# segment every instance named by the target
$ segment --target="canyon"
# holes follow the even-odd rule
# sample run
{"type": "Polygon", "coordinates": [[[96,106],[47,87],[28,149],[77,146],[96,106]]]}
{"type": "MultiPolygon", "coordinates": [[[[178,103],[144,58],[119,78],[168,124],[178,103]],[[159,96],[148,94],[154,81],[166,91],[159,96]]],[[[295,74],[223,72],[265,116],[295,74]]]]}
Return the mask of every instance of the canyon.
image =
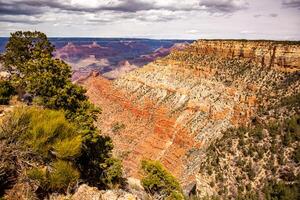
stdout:
{"type": "MultiPolygon", "coordinates": [[[[91,71],[97,71],[103,76],[109,79],[114,79],[128,72],[145,65],[161,57],[167,56],[173,49],[183,50],[192,40],[155,40],[147,39],[125,38],[49,38],[49,39],[56,49],[53,56],[64,61],[69,64],[72,68],[73,73],[72,78],[73,81],[88,76],[91,71]]],[[[4,51],[8,38],[0,38],[0,53],[4,51]]]]}
{"type": "Polygon", "coordinates": [[[282,99],[291,97],[300,91],[300,46],[298,42],[254,41],[216,40],[199,40],[179,51],[175,49],[167,56],[151,62],[143,67],[124,74],[112,81],[104,77],[98,72],[93,72],[87,77],[78,80],[78,83],[84,86],[91,101],[102,109],[97,124],[101,129],[103,134],[109,135],[113,140],[115,148],[114,153],[123,160],[126,177],[140,178],[140,160],[145,159],[160,160],[167,169],[179,179],[186,193],[190,192],[194,187],[208,187],[201,184],[206,181],[200,174],[200,166],[206,155],[206,150],[228,130],[249,124],[258,114],[262,108],[266,109],[278,104],[282,99]]]}

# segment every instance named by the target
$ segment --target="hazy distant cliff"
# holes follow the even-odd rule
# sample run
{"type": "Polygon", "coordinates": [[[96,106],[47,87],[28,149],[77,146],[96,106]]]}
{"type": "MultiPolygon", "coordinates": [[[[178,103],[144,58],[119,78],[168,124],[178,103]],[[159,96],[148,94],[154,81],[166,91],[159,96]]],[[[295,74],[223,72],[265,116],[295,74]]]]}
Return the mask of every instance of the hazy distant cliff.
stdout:
{"type": "Polygon", "coordinates": [[[294,95],[300,91],[300,43],[269,42],[265,41],[214,41],[198,40],[183,51],[175,51],[166,57],[149,64],[142,68],[133,71],[112,82],[99,77],[92,76],[83,83],[88,89],[88,94],[93,102],[99,105],[104,109],[99,122],[103,131],[113,138],[117,154],[123,158],[126,171],[129,176],[138,176],[139,167],[139,161],[143,158],[159,159],[170,171],[176,175],[187,189],[194,185],[207,149],[216,139],[221,137],[223,132],[232,127],[237,127],[248,124],[261,108],[268,108],[278,104],[282,99],[294,95]],[[115,131],[116,124],[123,124],[122,128],[115,131]]]}
{"type": "MultiPolygon", "coordinates": [[[[54,53],[55,57],[60,58],[72,66],[73,72],[72,80],[76,80],[80,78],[85,77],[92,71],[97,71],[106,78],[113,79],[134,69],[140,67],[161,57],[163,57],[169,54],[172,49],[185,49],[183,48],[192,41],[168,40],[158,40],[136,39],[121,39],[85,38],[75,39],[69,38],[55,39],[54,37],[52,42],[58,47],[54,53]]],[[[1,40],[0,42],[0,48],[1,46],[1,40]]]]}

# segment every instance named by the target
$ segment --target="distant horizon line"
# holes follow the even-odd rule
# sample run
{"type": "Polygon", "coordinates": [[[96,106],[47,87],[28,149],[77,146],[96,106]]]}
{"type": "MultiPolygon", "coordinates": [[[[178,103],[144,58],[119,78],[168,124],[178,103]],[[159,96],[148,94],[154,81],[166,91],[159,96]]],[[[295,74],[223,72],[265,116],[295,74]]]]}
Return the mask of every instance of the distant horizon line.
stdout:
{"type": "MultiPolygon", "coordinates": [[[[300,40],[295,39],[295,40],[282,39],[278,40],[272,39],[256,39],[236,38],[203,38],[193,39],[173,38],[156,38],[136,37],[110,37],[82,36],[50,36],[49,39],[125,39],[144,40],[167,40],[190,41],[196,41],[200,40],[213,41],[261,41],[280,42],[293,42],[300,43],[300,40]]],[[[11,36],[0,36],[0,40],[2,38],[8,38],[11,36]]]]}
{"type": "MultiPolygon", "coordinates": [[[[84,36],[47,36],[47,38],[55,38],[53,39],[61,38],[66,39],[64,38],[71,39],[75,38],[90,39],[132,39],[149,40],[180,40],[191,41],[200,40],[198,39],[193,39],[173,38],[154,38],[138,37],[108,37],[84,36]]],[[[0,36],[0,38],[8,38],[11,36],[0,36]]]]}

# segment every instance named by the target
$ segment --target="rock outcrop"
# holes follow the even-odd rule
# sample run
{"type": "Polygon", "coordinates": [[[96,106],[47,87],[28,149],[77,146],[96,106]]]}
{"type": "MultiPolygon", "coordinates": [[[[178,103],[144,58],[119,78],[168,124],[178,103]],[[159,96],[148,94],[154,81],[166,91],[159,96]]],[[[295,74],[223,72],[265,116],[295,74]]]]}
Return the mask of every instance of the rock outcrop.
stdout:
{"type": "Polygon", "coordinates": [[[50,198],[50,200],[64,200],[68,199],[73,200],[141,200],[137,196],[131,193],[127,192],[123,190],[100,190],[94,187],[91,187],[85,184],[82,184],[76,191],[73,195],[67,195],[69,196],[61,195],[55,195],[53,194],[50,198]]]}
{"type": "Polygon", "coordinates": [[[188,47],[183,51],[175,51],[168,56],[129,73],[112,82],[98,76],[92,76],[81,83],[88,89],[87,94],[94,103],[102,108],[103,112],[99,120],[99,124],[103,132],[111,136],[115,144],[116,154],[122,157],[127,175],[139,177],[139,166],[140,160],[146,158],[159,160],[179,179],[186,190],[191,189],[195,182],[195,176],[198,172],[201,161],[205,155],[206,148],[217,139],[221,137],[223,132],[229,128],[247,124],[260,108],[274,105],[279,102],[282,98],[290,96],[300,91],[300,43],[257,41],[213,41],[199,40],[188,47]]]}

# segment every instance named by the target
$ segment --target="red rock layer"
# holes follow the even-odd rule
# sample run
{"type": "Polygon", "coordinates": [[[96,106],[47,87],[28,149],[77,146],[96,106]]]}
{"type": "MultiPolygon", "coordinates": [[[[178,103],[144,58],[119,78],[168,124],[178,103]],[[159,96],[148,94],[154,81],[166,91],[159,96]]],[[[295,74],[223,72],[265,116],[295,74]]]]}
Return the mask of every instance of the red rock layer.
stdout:
{"type": "MultiPolygon", "coordinates": [[[[175,176],[179,177],[183,176],[184,161],[182,158],[192,147],[199,148],[202,142],[196,142],[184,127],[179,126],[175,124],[176,119],[172,118],[163,107],[155,108],[153,102],[147,101],[141,106],[134,104],[134,98],[129,98],[128,94],[113,87],[110,81],[99,76],[92,76],[83,83],[89,86],[87,93],[91,101],[102,108],[102,112],[99,117],[98,124],[102,130],[102,133],[111,136],[114,142],[115,147],[115,152],[118,156],[122,157],[125,170],[127,176],[140,177],[139,167],[141,159],[156,159],[161,161],[175,176]],[[125,128],[117,132],[112,131],[113,124],[117,122],[124,124],[125,128]]],[[[186,177],[190,179],[193,177],[186,177]]]]}

